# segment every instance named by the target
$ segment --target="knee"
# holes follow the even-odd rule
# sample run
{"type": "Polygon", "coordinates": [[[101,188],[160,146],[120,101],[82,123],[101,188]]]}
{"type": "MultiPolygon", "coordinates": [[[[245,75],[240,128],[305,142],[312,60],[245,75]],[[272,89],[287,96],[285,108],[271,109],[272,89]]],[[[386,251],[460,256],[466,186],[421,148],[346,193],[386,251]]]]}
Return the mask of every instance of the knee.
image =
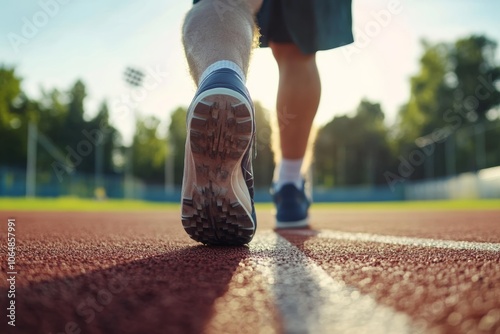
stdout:
{"type": "Polygon", "coordinates": [[[289,43],[277,43],[271,42],[269,45],[272,50],[273,55],[278,63],[279,64],[295,63],[300,62],[306,63],[315,61],[315,53],[309,54],[304,54],[295,44],[289,43]]]}

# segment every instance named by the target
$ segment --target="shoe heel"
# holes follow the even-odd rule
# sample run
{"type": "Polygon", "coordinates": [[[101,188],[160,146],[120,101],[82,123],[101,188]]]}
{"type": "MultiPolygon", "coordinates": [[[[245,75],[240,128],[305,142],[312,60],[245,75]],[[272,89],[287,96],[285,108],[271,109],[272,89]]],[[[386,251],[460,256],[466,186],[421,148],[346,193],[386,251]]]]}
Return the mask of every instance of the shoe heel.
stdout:
{"type": "Polygon", "coordinates": [[[237,185],[234,179],[241,174],[241,162],[243,157],[251,144],[253,133],[253,122],[251,112],[246,105],[234,97],[225,95],[212,95],[196,103],[188,128],[188,133],[191,152],[185,154],[191,154],[195,172],[192,194],[184,194],[182,202],[182,222],[184,228],[191,238],[202,243],[211,244],[239,245],[248,243],[253,237],[255,226],[250,214],[244,207],[244,201],[249,195],[236,192],[242,189],[237,185]]]}

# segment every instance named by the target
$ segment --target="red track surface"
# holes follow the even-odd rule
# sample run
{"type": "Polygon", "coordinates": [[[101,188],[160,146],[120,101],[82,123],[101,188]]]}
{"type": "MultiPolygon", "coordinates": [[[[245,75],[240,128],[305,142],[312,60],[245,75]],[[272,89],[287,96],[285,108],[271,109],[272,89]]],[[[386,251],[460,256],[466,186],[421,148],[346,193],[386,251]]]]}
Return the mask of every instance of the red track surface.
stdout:
{"type": "MultiPolygon", "coordinates": [[[[286,248],[277,248],[266,241],[269,236],[276,236],[272,229],[272,216],[267,212],[260,213],[258,233],[251,247],[207,247],[190,240],[182,229],[177,213],[167,212],[143,213],[80,213],[0,212],[2,248],[2,276],[6,274],[6,234],[7,218],[16,218],[17,257],[16,298],[16,327],[7,326],[6,309],[7,282],[3,277],[0,283],[0,307],[4,312],[0,326],[0,333],[257,333],[294,332],[287,324],[294,311],[279,301],[277,290],[282,280],[289,280],[272,272],[264,274],[267,258],[272,252],[273,268],[286,268],[288,274],[297,267],[294,279],[301,288],[284,291],[291,297],[302,298],[300,290],[309,291],[312,273],[286,248]]],[[[314,212],[312,231],[284,231],[279,234],[333,279],[374,298],[377,303],[407,315],[413,328],[423,328],[430,333],[500,333],[500,251],[469,249],[455,249],[366,241],[332,239],[315,231],[339,231],[422,238],[494,243],[500,243],[500,211],[435,212],[329,211],[321,209],[314,212]]],[[[319,312],[323,304],[307,306],[308,312],[319,312]]],[[[293,316],[306,319],[309,315],[304,313],[293,316]]]]}

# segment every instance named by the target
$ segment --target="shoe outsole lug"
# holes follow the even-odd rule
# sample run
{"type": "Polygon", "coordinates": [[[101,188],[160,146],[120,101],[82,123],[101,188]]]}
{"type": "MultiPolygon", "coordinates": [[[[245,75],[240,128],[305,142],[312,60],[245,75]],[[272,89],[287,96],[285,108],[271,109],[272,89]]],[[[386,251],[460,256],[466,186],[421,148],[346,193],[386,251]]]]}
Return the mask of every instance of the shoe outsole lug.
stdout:
{"type": "Polygon", "coordinates": [[[235,168],[241,168],[241,159],[249,148],[253,134],[253,124],[251,112],[245,104],[230,96],[224,95],[213,95],[199,102],[194,107],[193,113],[188,129],[192,155],[196,174],[196,183],[191,194],[183,194],[182,205],[182,223],[185,230],[192,239],[206,244],[217,245],[242,245],[251,241],[255,232],[255,224],[234,193],[231,183],[231,175],[235,168]]]}

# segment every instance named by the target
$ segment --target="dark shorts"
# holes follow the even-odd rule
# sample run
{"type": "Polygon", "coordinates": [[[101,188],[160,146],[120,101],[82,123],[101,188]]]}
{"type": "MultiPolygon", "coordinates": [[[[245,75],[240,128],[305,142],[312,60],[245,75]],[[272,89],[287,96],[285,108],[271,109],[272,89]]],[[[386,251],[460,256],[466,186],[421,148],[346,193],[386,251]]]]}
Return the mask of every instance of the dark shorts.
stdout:
{"type": "MultiPolygon", "coordinates": [[[[264,0],[261,8],[257,14],[257,23],[260,29],[260,47],[267,47],[270,41],[278,43],[295,43],[303,53],[309,54],[318,51],[336,48],[353,42],[351,4],[351,0],[264,0]]],[[[200,0],[194,0],[195,4],[200,0]]]]}
{"type": "Polygon", "coordinates": [[[313,53],[317,51],[336,48],[353,42],[351,6],[351,0],[264,0],[263,4],[257,15],[257,19],[261,33],[260,46],[268,46],[269,41],[280,43],[295,43],[303,53],[313,53]]]}

